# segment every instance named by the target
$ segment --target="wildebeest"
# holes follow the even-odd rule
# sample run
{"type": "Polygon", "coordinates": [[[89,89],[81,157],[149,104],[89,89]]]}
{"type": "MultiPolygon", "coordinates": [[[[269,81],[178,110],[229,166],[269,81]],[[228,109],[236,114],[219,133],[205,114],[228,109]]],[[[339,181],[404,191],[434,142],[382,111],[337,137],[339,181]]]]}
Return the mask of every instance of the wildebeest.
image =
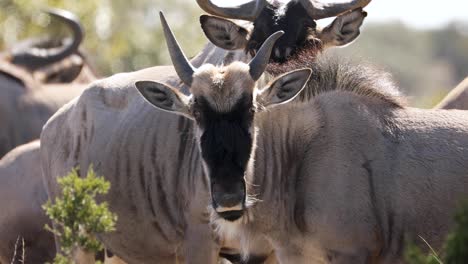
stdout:
{"type": "MultiPolygon", "coordinates": [[[[195,69],[177,48],[173,48],[171,54],[176,71],[183,82],[189,86],[191,96],[186,96],[175,88],[159,82],[147,81],[140,81],[136,83],[136,87],[149,102],[158,108],[170,112],[175,112],[195,121],[196,125],[195,135],[198,140],[205,172],[209,176],[212,204],[219,214],[232,221],[240,217],[245,206],[248,202],[246,196],[246,186],[244,180],[244,174],[248,174],[252,168],[254,157],[250,158],[255,141],[256,132],[253,125],[255,112],[267,107],[282,104],[292,100],[304,87],[311,74],[311,69],[301,69],[289,72],[273,80],[269,86],[262,90],[256,89],[256,83],[263,73],[268,63],[271,50],[266,49],[272,47],[262,46],[253,60],[248,64],[236,62],[224,67],[218,67],[208,64],[195,69]]],[[[270,37],[267,42],[280,37],[284,33],[278,32],[270,37]]]]}
{"type": "Polygon", "coordinates": [[[437,104],[434,108],[439,109],[453,109],[468,110],[468,78],[465,78],[465,79],[452,90],[451,90],[447,96],[443,98],[441,102],[437,104]]]}
{"type": "Polygon", "coordinates": [[[44,229],[44,225],[48,223],[48,219],[41,207],[47,200],[47,193],[42,182],[40,169],[39,140],[20,146],[11,151],[0,160],[0,200],[3,201],[0,217],[0,263],[19,263],[23,252],[23,238],[24,240],[24,250],[26,257],[23,263],[42,263],[53,260],[55,253],[54,242],[54,238],[52,233],[44,229]],[[11,261],[16,253],[15,261],[11,261]],[[15,254],[15,244],[17,249],[15,254]]]}
{"type": "Polygon", "coordinates": [[[180,77],[190,88],[191,95],[184,95],[175,88],[156,82],[137,82],[136,86],[149,102],[160,109],[178,114],[194,123],[195,149],[199,154],[198,161],[207,176],[211,194],[212,219],[221,237],[239,238],[245,251],[249,253],[249,241],[265,237],[271,244],[280,263],[402,263],[406,240],[422,243],[420,237],[436,248],[440,248],[453,222],[452,217],[459,201],[468,198],[468,115],[465,111],[425,110],[406,107],[386,75],[359,66],[333,62],[326,59],[308,64],[317,73],[307,85],[303,94],[288,105],[281,105],[300,92],[308,76],[307,70],[297,70],[282,76],[263,89],[256,87],[257,68],[235,63],[225,67],[203,66],[195,69],[178,48],[174,48],[173,63],[180,77]]]}
{"type": "Polygon", "coordinates": [[[61,10],[54,10],[49,12],[67,23],[72,29],[75,35],[69,43],[55,48],[45,49],[36,46],[46,46],[48,41],[33,41],[33,45],[27,41],[3,57],[0,61],[0,122],[2,126],[0,133],[0,157],[16,146],[30,141],[39,137],[42,127],[50,116],[63,105],[82,92],[90,82],[96,79],[83,56],[79,53],[78,49],[83,37],[83,32],[77,18],[69,12],[61,10]]]}
{"type": "Polygon", "coordinates": [[[357,38],[360,33],[358,29],[367,13],[360,11],[372,0],[356,0],[332,3],[321,3],[317,1],[306,0],[290,1],[285,4],[278,1],[252,0],[240,5],[231,7],[219,7],[210,0],[197,0],[198,5],[206,12],[219,17],[201,16],[202,26],[207,36],[215,45],[228,50],[243,49],[252,54],[256,52],[267,38],[274,32],[282,30],[286,33],[275,45],[272,55],[272,61],[281,63],[287,60],[295,60],[291,56],[302,50],[313,50],[320,46],[342,46],[357,38]],[[316,19],[340,16],[329,25],[322,29],[317,28],[316,19]],[[251,21],[253,25],[246,27],[220,17],[251,21]],[[354,15],[338,16],[354,9],[354,15]]]}
{"type": "MultiPolygon", "coordinates": [[[[45,181],[47,184],[50,197],[55,197],[58,192],[55,178],[64,175],[72,168],[78,166],[84,170],[92,163],[96,171],[110,180],[112,185],[110,193],[106,198],[112,210],[119,215],[116,232],[102,236],[105,246],[129,262],[142,262],[158,260],[158,263],[173,263],[175,259],[189,258],[195,263],[206,263],[217,258],[219,244],[225,245],[226,241],[215,243],[206,208],[209,200],[208,185],[198,161],[199,157],[193,138],[193,128],[191,122],[157,110],[146,104],[134,87],[135,80],[157,80],[182,89],[186,88],[177,76],[172,66],[159,66],[132,73],[120,74],[95,82],[77,100],[61,109],[46,125],[41,136],[42,147],[41,151],[45,181]],[[204,248],[202,252],[190,250],[194,245],[198,248],[204,248]],[[177,200],[170,196],[171,193],[179,193],[177,200]]],[[[250,55],[240,51],[226,51],[209,44],[191,62],[197,67],[206,63],[226,65],[233,61],[249,61],[250,55]]],[[[251,250],[257,255],[250,258],[260,261],[273,253],[267,242],[258,243],[254,241],[250,244],[261,247],[251,250]]],[[[354,24],[354,30],[359,30],[360,24],[354,24]]]]}

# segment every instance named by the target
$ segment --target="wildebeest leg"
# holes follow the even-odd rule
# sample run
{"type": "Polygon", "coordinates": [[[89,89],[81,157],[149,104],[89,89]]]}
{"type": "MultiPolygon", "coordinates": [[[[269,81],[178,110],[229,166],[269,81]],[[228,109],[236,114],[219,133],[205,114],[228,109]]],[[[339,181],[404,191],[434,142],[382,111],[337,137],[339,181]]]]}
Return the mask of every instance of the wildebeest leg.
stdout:
{"type": "Polygon", "coordinates": [[[193,225],[189,226],[186,235],[184,246],[184,256],[187,263],[197,263],[216,264],[218,260],[218,256],[220,248],[215,241],[213,231],[209,225],[205,224],[201,224],[197,225],[193,225]]]}

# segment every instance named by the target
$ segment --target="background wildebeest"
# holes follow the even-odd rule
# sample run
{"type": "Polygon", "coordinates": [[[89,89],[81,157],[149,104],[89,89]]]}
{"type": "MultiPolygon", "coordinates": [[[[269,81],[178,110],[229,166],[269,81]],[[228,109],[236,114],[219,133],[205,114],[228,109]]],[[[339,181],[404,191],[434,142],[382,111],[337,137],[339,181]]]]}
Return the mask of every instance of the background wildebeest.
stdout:
{"type": "Polygon", "coordinates": [[[47,261],[52,261],[55,255],[54,238],[52,233],[44,229],[44,225],[50,221],[40,206],[47,201],[47,193],[43,184],[40,169],[39,140],[18,147],[11,151],[0,160],[0,199],[2,202],[2,212],[0,215],[0,263],[19,263],[23,252],[23,246],[22,241],[24,238],[24,251],[26,256],[25,263],[44,263],[47,261]],[[13,257],[16,253],[16,260],[12,262],[13,257]],[[17,245],[15,254],[15,243],[17,245]]]}
{"type": "MultiPolygon", "coordinates": [[[[464,33],[468,27],[468,16],[460,16],[463,10],[468,9],[468,2],[453,0],[446,4],[443,12],[438,12],[437,5],[426,4],[425,16],[415,16],[420,8],[417,4],[406,5],[403,0],[381,1],[368,4],[364,9],[370,13],[366,19],[365,34],[355,44],[339,49],[338,55],[357,59],[364,58],[392,73],[403,92],[409,95],[411,105],[426,108],[433,107],[449,90],[466,77],[468,66],[468,35],[464,33]]],[[[70,8],[81,17],[86,33],[85,49],[92,54],[92,61],[96,63],[97,69],[106,76],[119,72],[130,72],[157,65],[169,64],[169,57],[160,51],[165,49],[164,42],[159,41],[162,34],[162,28],[150,18],[155,9],[162,9],[171,17],[176,17],[183,13],[173,28],[181,36],[180,40],[189,58],[201,50],[206,41],[198,29],[185,30],[197,23],[201,11],[196,1],[192,0],[169,1],[159,0],[137,0],[130,10],[128,6],[115,1],[99,2],[88,0],[80,1],[79,5],[72,4],[69,0],[55,0],[56,6],[70,8]]],[[[11,0],[4,0],[0,14],[0,47],[12,47],[16,40],[32,36],[41,30],[36,25],[46,26],[50,20],[38,11],[48,0],[39,0],[30,2],[11,0]]],[[[249,0],[232,1],[226,0],[212,0],[217,6],[227,6],[238,5],[249,0]]],[[[317,29],[327,26],[333,19],[316,20],[317,29]]],[[[284,3],[290,0],[279,0],[284,3]]]]}
{"type": "MultiPolygon", "coordinates": [[[[105,246],[129,262],[143,262],[157,259],[159,263],[173,263],[174,259],[190,258],[194,262],[205,262],[205,258],[215,259],[218,245],[214,241],[212,230],[208,224],[209,218],[206,208],[209,196],[201,168],[196,161],[198,155],[192,140],[193,129],[191,123],[185,120],[154,109],[143,100],[134,87],[134,82],[140,80],[156,80],[187,90],[171,66],[159,66],[131,73],[120,74],[96,82],[71,104],[61,109],[46,125],[41,136],[42,147],[41,152],[45,181],[48,187],[50,197],[55,197],[57,193],[56,177],[64,175],[72,168],[78,166],[83,170],[93,163],[96,171],[111,181],[112,187],[106,199],[109,203],[111,210],[119,215],[116,232],[102,236],[105,246]],[[198,248],[205,248],[204,252],[190,250],[194,245],[198,248]],[[177,200],[167,194],[178,193],[177,200]]],[[[193,58],[192,63],[197,67],[205,63],[216,65],[236,61],[247,61],[252,57],[242,51],[225,51],[209,43],[201,53],[193,58]]],[[[251,250],[255,253],[261,253],[261,259],[272,252],[267,243],[261,242],[262,248],[251,250]]],[[[352,29],[359,30],[360,23],[356,23],[352,29]]],[[[349,12],[341,16],[350,16],[349,12]]],[[[260,245],[253,241],[251,245],[260,245]]]]}
{"type": "Polygon", "coordinates": [[[0,72],[22,82],[22,74],[28,74],[41,83],[61,83],[78,82],[87,84],[96,79],[94,71],[89,64],[85,56],[79,49],[84,37],[84,32],[78,18],[73,14],[64,10],[50,8],[45,11],[54,18],[68,26],[73,34],[71,38],[58,39],[51,37],[38,37],[28,39],[14,45],[11,49],[0,54],[0,72]]]}
{"type": "Polygon", "coordinates": [[[67,11],[54,9],[48,13],[67,23],[75,34],[72,39],[57,47],[49,47],[50,40],[26,41],[18,47],[6,53],[0,61],[0,122],[2,126],[0,133],[0,157],[16,146],[38,138],[43,125],[52,114],[56,112],[60,107],[81,93],[91,81],[96,79],[85,59],[78,50],[80,44],[83,38],[83,31],[76,17],[67,11]]]}
{"type": "Polygon", "coordinates": [[[331,17],[335,17],[352,10],[365,7],[371,0],[356,0],[337,3],[323,3],[307,0],[291,1],[284,3],[277,1],[269,2],[265,0],[253,0],[238,6],[230,7],[220,7],[208,0],[196,0],[200,7],[207,12],[220,17],[201,16],[201,20],[206,36],[216,45],[227,50],[243,49],[250,53],[255,54],[264,41],[274,32],[282,30],[286,33],[275,45],[272,60],[276,62],[284,62],[294,55],[299,51],[305,49],[313,50],[322,45],[338,46],[346,44],[357,38],[360,32],[354,28],[360,28],[356,24],[360,25],[366,14],[358,10],[356,15],[346,20],[338,19],[323,29],[317,29],[316,20],[331,17]],[[252,22],[253,29],[244,27],[233,22],[219,17],[247,20],[252,22]]]}

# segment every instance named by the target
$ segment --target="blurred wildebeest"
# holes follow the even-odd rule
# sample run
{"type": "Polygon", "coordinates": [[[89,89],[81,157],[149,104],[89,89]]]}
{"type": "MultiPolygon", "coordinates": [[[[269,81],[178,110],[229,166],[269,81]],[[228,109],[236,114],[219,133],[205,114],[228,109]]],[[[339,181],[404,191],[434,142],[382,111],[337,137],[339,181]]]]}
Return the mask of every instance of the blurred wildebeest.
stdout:
{"type": "MultiPolygon", "coordinates": [[[[48,122],[43,131],[41,153],[45,180],[47,184],[50,197],[55,197],[58,193],[56,177],[64,175],[72,168],[78,166],[84,171],[93,163],[97,172],[111,181],[112,187],[106,199],[109,203],[111,210],[118,214],[117,232],[102,235],[105,246],[129,262],[144,262],[158,260],[158,263],[173,263],[175,259],[189,259],[195,263],[209,263],[215,261],[220,245],[227,245],[224,239],[215,237],[209,224],[209,214],[207,208],[209,200],[208,185],[201,168],[194,160],[198,159],[197,149],[193,143],[193,128],[191,122],[157,110],[145,103],[134,87],[135,80],[157,80],[180,88],[187,93],[187,88],[177,76],[172,66],[159,66],[131,73],[123,73],[96,82],[71,104],[64,107],[48,122]],[[179,193],[177,199],[170,197],[169,193],[179,193]]],[[[193,58],[192,63],[195,67],[208,63],[215,65],[223,64],[227,65],[234,61],[248,61],[253,57],[242,50],[223,50],[209,43],[202,52],[193,58]]],[[[324,37],[324,42],[345,31],[358,31],[365,16],[360,9],[340,15],[339,20],[344,23],[337,23],[324,37]]],[[[250,245],[261,246],[252,250],[251,260],[261,261],[271,256],[272,252],[267,241],[250,241],[250,245]]],[[[166,26],[165,34],[169,42],[169,49],[176,47],[166,26]]],[[[231,250],[221,249],[222,255],[234,259],[228,254],[231,250]]],[[[314,51],[314,57],[307,57],[306,61],[313,61],[318,51],[314,51]]],[[[272,76],[265,74],[261,79],[266,81],[272,76]]]]}
{"type": "Polygon", "coordinates": [[[11,151],[0,160],[0,200],[4,202],[1,207],[0,222],[0,263],[20,263],[17,261],[12,261],[15,254],[17,259],[21,258],[23,249],[26,255],[25,263],[44,263],[47,261],[52,261],[55,254],[54,237],[52,233],[44,229],[44,225],[49,222],[48,218],[40,206],[47,201],[47,193],[43,184],[40,169],[39,140],[36,141],[20,146],[11,151]]]}
{"type": "Polygon", "coordinates": [[[65,24],[72,31],[72,37],[68,38],[59,39],[51,37],[37,37],[24,40],[16,44],[8,50],[0,54],[0,74],[8,75],[19,82],[22,82],[23,74],[27,74],[40,83],[63,83],[78,82],[87,84],[97,78],[85,55],[79,49],[84,37],[84,32],[78,18],[73,14],[64,10],[50,8],[45,11],[52,17],[65,24]]]}
{"type": "MultiPolygon", "coordinates": [[[[439,250],[453,224],[453,216],[459,203],[468,197],[468,111],[424,110],[406,107],[397,90],[386,74],[356,65],[337,63],[325,58],[308,64],[316,73],[309,82],[310,69],[294,70],[279,77],[263,89],[255,84],[270,57],[260,49],[254,61],[260,56],[264,58],[261,63],[233,63],[227,66],[203,65],[197,68],[186,59],[179,47],[174,44],[171,57],[181,80],[189,86],[190,94],[185,94],[177,88],[160,82],[146,81],[137,82],[136,86],[149,102],[160,109],[178,114],[188,122],[195,140],[188,141],[180,137],[179,144],[191,150],[189,158],[167,150],[155,156],[178,160],[178,166],[204,170],[211,195],[212,220],[220,237],[241,240],[241,249],[249,253],[250,241],[261,238],[269,241],[280,263],[379,263],[388,264],[403,263],[405,242],[412,240],[420,245],[426,243],[439,250]],[[294,99],[305,86],[305,91],[294,99]]],[[[142,141],[154,146],[161,143],[148,138],[142,141]]],[[[159,121],[148,118],[147,122],[159,126],[159,121]]],[[[179,197],[180,193],[174,192],[173,197],[179,197]]],[[[51,134],[51,142],[57,135],[51,134]]]]}
{"type": "Polygon", "coordinates": [[[437,104],[434,108],[439,109],[453,109],[468,110],[468,78],[465,78],[465,79],[452,90],[451,90],[447,96],[443,98],[441,102],[437,104]]]}
{"type": "Polygon", "coordinates": [[[56,110],[76,96],[92,81],[96,78],[86,60],[78,49],[83,37],[83,30],[77,18],[68,11],[54,9],[47,12],[63,21],[72,29],[73,37],[64,41],[58,47],[51,47],[53,41],[42,39],[25,41],[10,51],[3,54],[0,60],[0,123],[2,128],[0,132],[0,157],[16,146],[38,138],[43,125],[56,110]]]}
{"type": "Polygon", "coordinates": [[[372,0],[356,0],[323,4],[314,0],[295,0],[284,3],[275,0],[271,2],[267,0],[252,0],[238,6],[226,7],[219,7],[210,0],[197,0],[198,5],[206,12],[219,17],[201,16],[201,23],[206,35],[215,45],[228,50],[242,49],[254,55],[267,38],[274,32],[282,30],[286,33],[275,45],[271,58],[275,62],[284,62],[288,60],[294,60],[293,56],[305,48],[311,52],[322,46],[339,46],[347,44],[359,36],[360,32],[354,29],[359,28],[366,13],[360,11],[372,0]],[[316,20],[331,17],[335,17],[351,11],[356,9],[355,16],[345,17],[340,17],[323,29],[317,28],[316,20]],[[244,26],[220,17],[252,21],[251,25],[244,26]]]}

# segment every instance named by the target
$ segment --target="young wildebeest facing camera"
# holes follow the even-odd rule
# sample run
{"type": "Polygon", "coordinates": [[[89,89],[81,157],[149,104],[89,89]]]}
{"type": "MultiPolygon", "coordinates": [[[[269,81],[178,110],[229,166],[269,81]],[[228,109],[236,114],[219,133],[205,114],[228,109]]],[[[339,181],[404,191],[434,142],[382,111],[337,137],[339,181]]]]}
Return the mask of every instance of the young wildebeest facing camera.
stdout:
{"type": "Polygon", "coordinates": [[[255,129],[254,125],[255,113],[269,107],[290,101],[302,90],[310,76],[312,70],[308,69],[297,70],[285,74],[277,78],[267,87],[259,90],[255,83],[263,73],[268,63],[271,51],[276,40],[282,36],[283,32],[276,32],[266,40],[250,63],[236,62],[226,66],[218,67],[209,64],[203,65],[197,69],[192,66],[179,47],[165,20],[161,17],[174,67],[182,81],[190,87],[191,96],[185,95],[176,89],[161,83],[149,81],[142,81],[136,82],[136,86],[143,96],[153,105],[163,110],[180,114],[194,120],[197,128],[197,137],[203,160],[204,169],[210,180],[213,208],[222,217],[233,222],[241,217],[248,202],[246,198],[246,190],[245,175],[251,173],[252,167],[251,161],[255,143],[255,129]]]}
{"type": "Polygon", "coordinates": [[[278,1],[269,2],[265,0],[254,0],[235,7],[218,7],[209,0],[196,0],[200,7],[207,12],[220,17],[204,16],[200,19],[203,30],[212,43],[222,48],[230,50],[243,49],[254,55],[267,38],[276,31],[284,31],[285,35],[275,43],[271,57],[274,62],[283,63],[300,50],[307,49],[318,52],[322,47],[335,46],[341,46],[351,42],[358,37],[360,33],[359,29],[366,15],[362,10],[371,0],[357,0],[346,2],[325,4],[309,0],[290,1],[285,4],[278,1]],[[322,29],[317,28],[315,20],[338,16],[330,25],[322,29]],[[253,22],[253,29],[249,29],[221,17],[232,19],[240,19],[253,22]]]}

